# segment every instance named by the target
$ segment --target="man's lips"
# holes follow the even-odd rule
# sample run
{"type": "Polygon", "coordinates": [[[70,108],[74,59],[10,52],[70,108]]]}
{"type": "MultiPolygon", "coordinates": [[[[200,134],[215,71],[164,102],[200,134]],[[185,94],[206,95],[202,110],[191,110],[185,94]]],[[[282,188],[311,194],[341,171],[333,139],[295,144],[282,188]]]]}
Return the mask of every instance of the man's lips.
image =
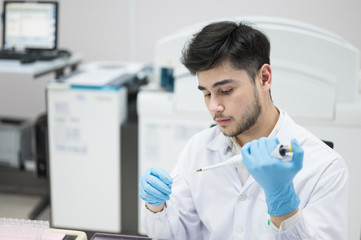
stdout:
{"type": "Polygon", "coordinates": [[[225,126],[229,124],[231,120],[232,119],[226,118],[221,118],[223,119],[219,118],[217,119],[216,120],[217,124],[220,126],[225,126]]]}

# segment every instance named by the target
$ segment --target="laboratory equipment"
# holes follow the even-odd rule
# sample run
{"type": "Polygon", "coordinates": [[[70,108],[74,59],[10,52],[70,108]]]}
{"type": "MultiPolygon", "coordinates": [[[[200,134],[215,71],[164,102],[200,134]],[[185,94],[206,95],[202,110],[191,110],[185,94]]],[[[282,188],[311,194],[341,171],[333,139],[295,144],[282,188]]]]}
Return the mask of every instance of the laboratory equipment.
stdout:
{"type": "Polygon", "coordinates": [[[242,155],[240,154],[232,157],[223,162],[209,166],[201,168],[198,169],[193,172],[200,172],[214,169],[222,167],[239,167],[242,163],[242,155]]]}
{"type": "MultiPolygon", "coordinates": [[[[237,154],[239,155],[235,155],[223,162],[219,163],[209,166],[203,167],[187,173],[184,173],[183,176],[186,175],[193,173],[201,172],[219,168],[224,167],[240,167],[242,163],[242,154],[237,154]]],[[[285,156],[287,152],[292,152],[292,148],[291,145],[285,145],[279,144],[270,155],[273,157],[282,159],[285,156]]],[[[177,175],[172,178],[173,182],[174,183],[178,181],[179,181],[182,176],[178,175],[177,175]]]]}
{"type": "MultiPolygon", "coordinates": [[[[335,34],[315,26],[293,20],[271,17],[235,17],[230,20],[249,22],[255,27],[266,33],[271,43],[271,64],[273,76],[272,91],[272,97],[275,105],[284,110],[298,123],[309,130],[321,139],[330,141],[334,143],[334,148],[345,160],[350,170],[349,208],[348,213],[349,239],[360,239],[361,219],[358,214],[361,210],[361,194],[356,183],[361,182],[361,162],[357,160],[359,155],[357,145],[361,136],[361,100],[360,77],[360,58],[359,51],[346,40],[335,34]]],[[[189,39],[204,26],[213,21],[207,21],[184,28],[158,41],[156,46],[154,72],[154,85],[160,85],[161,67],[172,67],[174,71],[174,92],[155,91],[154,88],[140,92],[138,100],[139,126],[139,174],[143,173],[148,167],[161,167],[170,172],[175,165],[177,158],[188,139],[184,134],[179,136],[172,133],[179,131],[187,133],[184,129],[203,129],[212,125],[212,120],[207,111],[201,95],[197,89],[197,77],[190,75],[180,61],[182,49],[189,39]]],[[[139,232],[144,233],[141,223],[139,223],[139,232]]],[[[218,21],[231,19],[215,19],[218,21]]],[[[140,202],[139,208],[144,207],[140,202]]]]}
{"type": "Polygon", "coordinates": [[[120,233],[121,227],[121,125],[127,118],[127,89],[124,85],[132,81],[144,64],[120,62],[92,62],[81,67],[75,72],[67,77],[49,83],[47,87],[47,97],[49,144],[49,162],[52,223],[56,227],[120,233]]]}
{"type": "Polygon", "coordinates": [[[271,156],[275,157],[276,158],[283,158],[286,154],[288,152],[293,152],[292,147],[291,145],[285,145],[279,144],[276,148],[271,154],[271,156]]]}
{"type": "MultiPolygon", "coordinates": [[[[242,163],[242,155],[240,154],[232,157],[223,162],[209,166],[198,169],[193,172],[198,172],[205,171],[222,167],[240,167],[242,163]]],[[[286,152],[292,152],[292,148],[288,145],[285,145],[279,144],[271,154],[271,156],[277,158],[281,158],[285,156],[286,152]]]]}
{"type": "Polygon", "coordinates": [[[0,118],[0,164],[3,165],[16,168],[24,167],[27,161],[33,161],[33,134],[32,123],[29,119],[11,118],[4,118],[0,118]]]}

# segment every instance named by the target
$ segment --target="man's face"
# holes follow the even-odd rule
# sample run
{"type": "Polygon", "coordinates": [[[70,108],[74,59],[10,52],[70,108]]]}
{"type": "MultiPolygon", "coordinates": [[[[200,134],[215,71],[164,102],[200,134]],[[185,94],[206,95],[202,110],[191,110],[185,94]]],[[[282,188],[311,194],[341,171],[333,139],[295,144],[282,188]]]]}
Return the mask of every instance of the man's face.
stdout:
{"type": "Polygon", "coordinates": [[[199,88],[204,94],[206,105],[210,113],[220,128],[224,135],[233,137],[243,133],[252,127],[257,121],[262,111],[262,107],[258,91],[256,87],[245,70],[234,70],[229,64],[225,64],[206,71],[202,71],[198,73],[199,88]]]}

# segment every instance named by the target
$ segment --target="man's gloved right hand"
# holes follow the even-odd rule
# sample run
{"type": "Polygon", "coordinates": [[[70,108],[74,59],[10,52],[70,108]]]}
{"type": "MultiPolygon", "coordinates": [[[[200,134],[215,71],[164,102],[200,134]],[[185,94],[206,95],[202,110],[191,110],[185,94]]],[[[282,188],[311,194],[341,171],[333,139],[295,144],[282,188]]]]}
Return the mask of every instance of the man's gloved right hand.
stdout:
{"type": "Polygon", "coordinates": [[[261,139],[255,140],[244,145],[241,150],[244,164],[249,172],[262,187],[265,193],[269,216],[280,216],[291,212],[298,208],[300,201],[298,196],[295,191],[294,187],[293,180],[297,173],[302,169],[304,152],[298,142],[294,138],[291,142],[291,144],[293,151],[292,161],[284,161],[281,159],[273,157],[271,154],[279,143],[278,138],[274,137],[267,138],[263,137],[261,139]]]}
{"type": "Polygon", "coordinates": [[[167,200],[169,200],[171,192],[172,179],[169,174],[162,169],[158,168],[150,168],[145,171],[140,178],[139,187],[139,194],[142,199],[152,206],[159,206],[163,204],[167,200]]]}

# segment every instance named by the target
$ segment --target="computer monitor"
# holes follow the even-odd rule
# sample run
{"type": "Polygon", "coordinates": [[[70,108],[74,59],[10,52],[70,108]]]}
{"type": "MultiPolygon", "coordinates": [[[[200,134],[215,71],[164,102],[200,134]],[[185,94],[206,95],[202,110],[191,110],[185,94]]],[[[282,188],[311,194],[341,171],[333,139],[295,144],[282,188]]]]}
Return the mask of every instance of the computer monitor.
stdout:
{"type": "Polygon", "coordinates": [[[3,49],[11,49],[23,51],[28,50],[55,50],[57,46],[58,8],[58,3],[56,2],[45,1],[41,2],[33,1],[8,1],[4,0],[3,17],[3,49]]]}

